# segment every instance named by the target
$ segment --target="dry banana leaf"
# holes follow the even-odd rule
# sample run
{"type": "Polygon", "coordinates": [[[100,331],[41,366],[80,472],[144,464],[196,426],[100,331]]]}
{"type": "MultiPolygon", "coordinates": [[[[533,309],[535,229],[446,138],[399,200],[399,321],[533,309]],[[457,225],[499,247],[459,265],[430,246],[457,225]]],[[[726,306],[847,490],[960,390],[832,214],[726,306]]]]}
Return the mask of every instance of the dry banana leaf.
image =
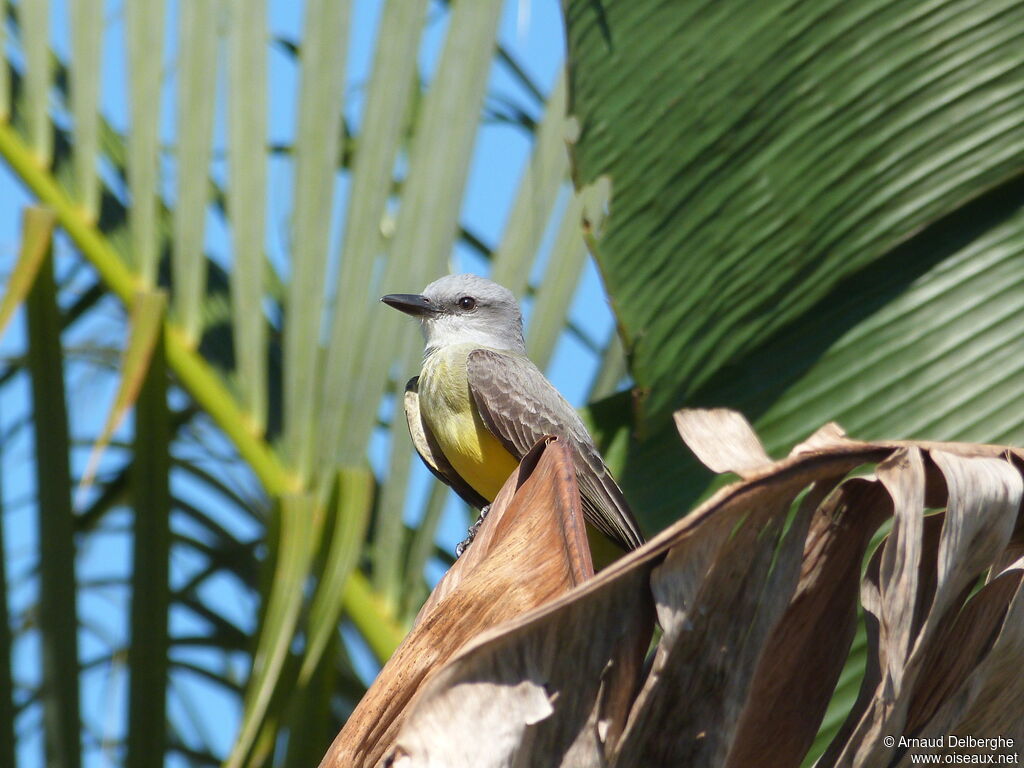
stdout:
{"type": "MultiPolygon", "coordinates": [[[[401,723],[382,722],[373,753],[394,766],[800,766],[814,738],[856,631],[858,596],[868,625],[869,661],[858,700],[818,766],[877,766],[910,763],[906,739],[955,734],[1024,741],[1024,677],[1017,674],[1024,659],[1024,529],[1021,525],[1024,455],[1020,449],[972,444],[852,441],[835,425],[826,425],[779,462],[770,460],[746,420],[732,411],[677,412],[678,430],[695,454],[717,471],[739,473],[743,480],[726,487],[689,515],[591,579],[548,592],[546,603],[478,634],[452,637],[462,647],[454,653],[426,651],[427,663],[408,650],[398,665],[409,665],[420,687],[401,702],[401,723]],[[861,571],[873,533],[891,517],[892,529],[861,571]],[[657,619],[662,632],[645,665],[640,663],[657,619]]],[[[533,582],[544,545],[531,538],[529,560],[508,565],[509,578],[533,582]]],[[[430,622],[458,623],[447,609],[442,587],[430,607],[430,622]]],[[[578,502],[531,502],[578,520],[578,502]]],[[[467,570],[456,588],[470,599],[478,572],[467,570]]],[[[482,571],[495,553],[480,548],[475,568],[482,571]]],[[[566,551],[552,547],[546,557],[558,561],[566,551]]],[[[467,601],[457,611],[474,611],[467,601]]]]}
{"type": "Polygon", "coordinates": [[[324,767],[374,766],[385,749],[392,744],[405,712],[430,674],[440,669],[461,647],[484,631],[562,595],[594,575],[569,448],[553,437],[537,443],[504,486],[474,541],[443,578],[417,616],[413,629],[396,651],[346,723],[320,765],[324,767]]]}

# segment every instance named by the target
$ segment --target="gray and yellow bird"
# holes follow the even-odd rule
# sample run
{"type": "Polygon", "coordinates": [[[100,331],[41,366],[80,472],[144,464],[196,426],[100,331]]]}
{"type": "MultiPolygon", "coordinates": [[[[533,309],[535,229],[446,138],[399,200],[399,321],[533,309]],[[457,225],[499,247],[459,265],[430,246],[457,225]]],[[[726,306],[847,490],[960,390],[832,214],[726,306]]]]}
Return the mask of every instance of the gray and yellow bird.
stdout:
{"type": "Polygon", "coordinates": [[[633,514],[574,408],[568,403],[527,356],[519,306],[510,290],[479,276],[462,274],[445,276],[428,285],[421,294],[392,294],[381,297],[384,303],[419,319],[426,342],[422,372],[407,383],[404,404],[413,443],[427,467],[471,505],[482,509],[492,501],[525,454],[545,435],[556,435],[571,447],[586,521],[624,549],[638,548],[644,540],[633,514]]]}

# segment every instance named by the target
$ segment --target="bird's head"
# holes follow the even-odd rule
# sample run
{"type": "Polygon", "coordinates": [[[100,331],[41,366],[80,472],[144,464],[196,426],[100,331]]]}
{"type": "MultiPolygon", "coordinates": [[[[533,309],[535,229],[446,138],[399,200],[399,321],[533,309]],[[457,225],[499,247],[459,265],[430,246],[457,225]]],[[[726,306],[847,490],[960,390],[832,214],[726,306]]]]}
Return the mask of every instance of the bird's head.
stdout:
{"type": "Polygon", "coordinates": [[[469,274],[457,274],[443,277],[429,284],[421,294],[390,294],[382,297],[381,301],[419,319],[426,341],[427,351],[452,344],[471,343],[496,349],[525,352],[520,308],[512,292],[500,285],[484,278],[469,274]]]}

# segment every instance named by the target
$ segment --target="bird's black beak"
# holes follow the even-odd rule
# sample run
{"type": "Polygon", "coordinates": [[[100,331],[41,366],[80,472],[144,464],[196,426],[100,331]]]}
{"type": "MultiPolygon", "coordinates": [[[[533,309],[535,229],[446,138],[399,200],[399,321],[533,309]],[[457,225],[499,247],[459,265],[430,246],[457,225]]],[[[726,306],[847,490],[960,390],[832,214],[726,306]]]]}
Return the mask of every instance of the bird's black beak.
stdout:
{"type": "Polygon", "coordinates": [[[380,298],[382,302],[409,315],[418,316],[433,314],[438,310],[426,296],[411,294],[389,294],[380,298]]]}

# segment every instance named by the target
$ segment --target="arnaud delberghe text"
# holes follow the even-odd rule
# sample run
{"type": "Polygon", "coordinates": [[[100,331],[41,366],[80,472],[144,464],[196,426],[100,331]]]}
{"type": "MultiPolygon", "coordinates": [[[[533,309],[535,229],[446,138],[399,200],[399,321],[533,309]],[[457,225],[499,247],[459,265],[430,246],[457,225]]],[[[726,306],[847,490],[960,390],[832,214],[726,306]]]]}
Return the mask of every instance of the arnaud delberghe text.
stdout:
{"type": "Polygon", "coordinates": [[[980,738],[968,735],[963,737],[952,733],[930,738],[915,738],[900,736],[895,746],[902,748],[919,749],[965,748],[970,749],[987,749],[991,750],[1010,749],[1014,748],[1014,738],[1000,736],[980,738]]]}

